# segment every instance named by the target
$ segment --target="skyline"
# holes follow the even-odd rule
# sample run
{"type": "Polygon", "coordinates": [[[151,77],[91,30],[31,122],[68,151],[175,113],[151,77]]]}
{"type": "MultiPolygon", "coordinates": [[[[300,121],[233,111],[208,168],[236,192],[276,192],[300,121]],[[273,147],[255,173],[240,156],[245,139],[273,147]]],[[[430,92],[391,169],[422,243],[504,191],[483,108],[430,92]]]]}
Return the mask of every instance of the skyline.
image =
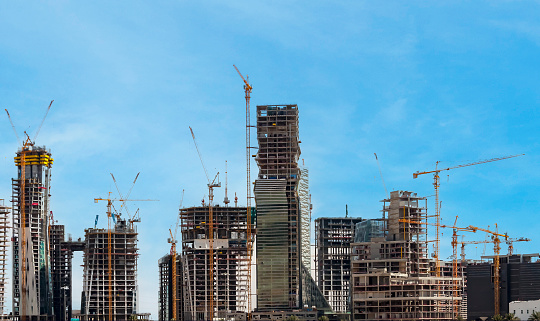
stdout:
{"type": "MultiPolygon", "coordinates": [[[[539,5],[529,7],[517,2],[474,3],[404,4],[395,1],[384,4],[339,2],[331,6],[322,2],[263,4],[209,2],[205,5],[190,3],[109,2],[37,4],[29,8],[18,4],[3,4],[0,13],[0,106],[9,110],[20,137],[29,125],[32,138],[51,100],[55,100],[36,142],[51,149],[53,159],[51,209],[57,219],[75,239],[84,236],[84,229],[92,227],[97,213],[100,227],[106,226],[105,203],[94,204],[94,198],[117,194],[109,172],[114,174],[123,194],[129,189],[136,174],[141,172],[131,198],[161,200],[128,204],[132,212],[140,208],[142,222],[138,225],[140,253],[139,267],[140,311],[157,315],[157,260],[169,252],[168,228],[176,222],[182,189],[186,189],[183,207],[196,206],[207,192],[205,176],[188,128],[192,127],[209,175],[219,171],[223,187],[216,190],[215,202],[223,203],[225,160],[228,164],[229,199],[233,202],[236,191],[241,205],[245,205],[245,105],[243,83],[233,67],[234,63],[252,84],[252,125],[256,104],[299,104],[301,157],[309,169],[314,218],[344,216],[346,203],[351,217],[380,218],[381,200],[386,196],[373,153],[377,153],[388,190],[408,190],[427,197],[434,194],[431,175],[412,179],[412,172],[434,170],[436,160],[446,167],[497,157],[525,153],[523,157],[449,171],[441,176],[442,223],[452,224],[458,214],[458,226],[495,226],[512,237],[530,237],[532,242],[515,244],[515,253],[537,253],[540,241],[534,237],[539,226],[533,214],[539,203],[539,158],[538,58],[540,42],[539,5]]],[[[13,159],[18,146],[5,112],[0,117],[0,197],[9,200],[16,170],[13,159]]],[[[74,268],[74,309],[79,303],[83,268],[74,268]]],[[[451,254],[450,231],[445,232],[441,242],[442,260],[451,254]]],[[[484,247],[468,247],[468,254],[477,258],[484,247]]],[[[433,197],[428,197],[428,213],[434,214],[433,197]]],[[[465,236],[465,240],[484,239],[479,233],[465,236]]],[[[251,162],[252,180],[257,176],[256,162],[251,162]]],[[[74,267],[83,262],[79,252],[74,257],[74,267]]],[[[257,142],[252,129],[252,146],[257,142]]]]}

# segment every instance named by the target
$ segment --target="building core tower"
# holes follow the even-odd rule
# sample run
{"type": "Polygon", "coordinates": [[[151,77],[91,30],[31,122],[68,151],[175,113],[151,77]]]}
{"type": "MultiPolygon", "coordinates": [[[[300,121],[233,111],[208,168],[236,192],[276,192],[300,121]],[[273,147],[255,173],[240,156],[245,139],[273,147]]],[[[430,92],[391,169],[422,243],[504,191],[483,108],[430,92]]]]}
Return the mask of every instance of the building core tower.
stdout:
{"type": "Polygon", "coordinates": [[[17,168],[17,177],[12,180],[13,226],[12,236],[13,274],[13,314],[23,318],[30,317],[34,319],[44,319],[48,315],[52,315],[52,293],[51,282],[48,228],[49,224],[49,208],[51,169],[53,162],[50,152],[43,147],[37,147],[28,140],[16,154],[15,161],[17,168]]]}

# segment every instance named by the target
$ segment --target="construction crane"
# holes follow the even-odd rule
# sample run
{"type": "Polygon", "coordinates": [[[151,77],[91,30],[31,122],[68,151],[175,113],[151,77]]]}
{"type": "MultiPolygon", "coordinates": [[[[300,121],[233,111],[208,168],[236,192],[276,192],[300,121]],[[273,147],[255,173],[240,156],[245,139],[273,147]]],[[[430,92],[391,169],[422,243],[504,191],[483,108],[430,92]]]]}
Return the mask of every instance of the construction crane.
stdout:
{"type": "MultiPolygon", "coordinates": [[[[464,164],[446,168],[438,169],[438,165],[441,161],[436,161],[436,169],[431,171],[424,171],[422,172],[418,171],[412,174],[415,180],[419,175],[434,173],[434,183],[433,183],[435,191],[435,213],[436,223],[440,225],[440,209],[439,198],[440,178],[439,174],[440,172],[458,168],[465,167],[487,163],[521,156],[526,154],[518,154],[509,156],[501,157],[478,161],[472,163],[464,164]]],[[[436,262],[436,275],[440,276],[439,248],[440,240],[440,233],[438,225],[436,228],[436,237],[434,249],[434,254],[436,262]]]]}
{"type": "Polygon", "coordinates": [[[506,234],[501,234],[497,232],[498,228],[496,223],[495,225],[496,229],[493,231],[473,226],[469,226],[472,230],[476,230],[485,232],[491,234],[492,242],[494,245],[494,256],[495,254],[494,263],[494,315],[500,314],[500,295],[499,291],[500,287],[499,271],[500,261],[499,263],[500,245],[501,241],[499,237],[503,237],[506,242],[510,237],[506,234]]]}
{"type": "Polygon", "coordinates": [[[179,207],[179,211],[174,231],[174,235],[170,228],[169,230],[171,237],[167,242],[171,244],[171,248],[170,252],[172,263],[172,297],[173,307],[172,311],[173,317],[172,315],[172,320],[178,320],[177,311],[177,278],[176,255],[177,255],[176,248],[177,241],[176,237],[178,229],[180,217],[180,211],[182,207],[184,195],[184,190],[182,190],[182,194],[180,203],[179,207]]]}
{"type": "MultiPolygon", "coordinates": [[[[457,231],[476,232],[475,230],[470,227],[456,227],[458,216],[456,216],[453,226],[443,225],[435,223],[429,223],[421,221],[416,221],[404,219],[400,219],[399,222],[413,224],[420,224],[425,225],[436,226],[442,228],[449,228],[453,230],[452,241],[451,243],[453,248],[453,265],[452,269],[453,279],[453,298],[458,298],[458,284],[457,277],[458,279],[457,270],[458,272],[457,263],[457,231]]],[[[458,313],[459,307],[458,301],[454,299],[453,310],[454,316],[452,317],[456,318],[458,313]]]]}
{"type": "MultiPolygon", "coordinates": [[[[465,246],[471,244],[480,244],[493,243],[493,241],[489,240],[485,240],[481,241],[464,241],[458,242],[456,243],[461,244],[461,260],[464,261],[466,260],[465,246]]],[[[513,243],[516,242],[527,242],[531,241],[530,239],[526,238],[509,238],[505,241],[508,246],[508,256],[513,255],[513,243]]]]}
{"type": "Polygon", "coordinates": [[[531,241],[530,239],[526,238],[510,238],[506,240],[506,244],[508,245],[508,255],[513,255],[513,243],[516,242],[527,242],[531,241]]]}
{"type": "Polygon", "coordinates": [[[233,65],[236,70],[244,82],[244,86],[246,106],[246,175],[246,179],[247,219],[247,252],[248,256],[247,273],[247,313],[248,319],[251,319],[251,271],[252,249],[252,233],[251,210],[251,180],[250,176],[251,172],[250,168],[251,160],[251,154],[250,131],[251,127],[250,120],[250,95],[252,91],[252,87],[247,74],[245,79],[237,67],[233,65]]]}
{"type": "MultiPolygon", "coordinates": [[[[111,218],[116,222],[115,218],[113,215],[112,211],[114,207],[112,202],[122,202],[122,206],[126,209],[126,202],[131,201],[155,201],[157,200],[145,199],[129,199],[121,197],[117,199],[111,198],[111,192],[108,193],[108,198],[94,198],[94,202],[97,203],[100,201],[107,201],[107,210],[106,212],[108,220],[108,228],[107,232],[108,242],[107,246],[108,260],[108,301],[109,305],[108,310],[108,320],[113,320],[112,305],[113,294],[112,293],[112,239],[111,218]]],[[[118,187],[116,181],[113,174],[111,173],[116,186],[118,190],[118,187]]],[[[121,213],[113,214],[120,218],[121,213]]],[[[138,173],[133,184],[134,185],[139,174],[138,173]]],[[[117,192],[121,195],[120,191],[117,192]]],[[[130,190],[129,195],[133,186],[130,190]]]]}
{"type": "Polygon", "coordinates": [[[380,175],[383,185],[384,188],[387,196],[389,199],[389,194],[383,177],[381,168],[380,163],[378,157],[376,153],[374,153],[377,163],[380,175]]]}
{"type": "Polygon", "coordinates": [[[213,190],[214,188],[221,187],[221,183],[219,181],[219,171],[216,175],[212,181],[211,181],[209,177],[197,144],[195,136],[191,127],[189,127],[196,149],[198,154],[208,182],[209,194],[209,200],[208,204],[209,210],[209,217],[207,225],[209,228],[208,234],[209,246],[209,289],[209,307],[208,311],[209,315],[209,320],[213,320],[214,312],[214,275],[213,277],[214,269],[214,251],[213,247],[214,235],[214,229],[213,206],[213,196],[214,198],[213,190]]]}
{"type": "Polygon", "coordinates": [[[19,310],[20,320],[26,320],[26,275],[27,271],[26,262],[26,206],[25,202],[26,196],[26,154],[29,153],[34,145],[41,128],[51,107],[54,100],[52,100],[49,105],[45,114],[37,130],[32,141],[25,130],[26,139],[22,144],[7,108],[5,110],[18,142],[21,147],[20,160],[20,164],[21,170],[19,179],[20,187],[19,198],[20,196],[20,205],[19,209],[20,213],[20,221],[19,225],[20,231],[20,243],[21,255],[19,256],[20,270],[20,304],[19,310]]]}

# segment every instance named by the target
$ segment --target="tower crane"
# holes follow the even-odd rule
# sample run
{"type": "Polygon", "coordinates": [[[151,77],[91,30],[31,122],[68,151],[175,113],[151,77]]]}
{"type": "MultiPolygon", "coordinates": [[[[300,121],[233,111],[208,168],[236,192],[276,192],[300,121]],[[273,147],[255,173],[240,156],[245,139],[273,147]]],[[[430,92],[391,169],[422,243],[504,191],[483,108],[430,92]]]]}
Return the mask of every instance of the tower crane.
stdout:
{"type": "MultiPolygon", "coordinates": [[[[439,197],[440,179],[439,172],[446,171],[458,168],[471,166],[476,165],[507,159],[522,156],[526,154],[518,154],[514,155],[501,157],[478,161],[466,164],[463,164],[451,167],[439,169],[438,166],[440,161],[436,162],[435,170],[422,172],[418,171],[412,174],[415,180],[419,175],[434,173],[434,181],[433,183],[435,191],[435,213],[436,223],[440,225],[440,210],[439,197]]],[[[440,233],[438,225],[436,231],[436,236],[434,254],[436,262],[436,275],[440,277],[439,247],[440,239],[439,237],[440,233]]]]}
{"type": "Polygon", "coordinates": [[[195,136],[191,127],[189,127],[196,149],[198,154],[208,182],[209,194],[209,203],[208,201],[209,213],[208,225],[209,229],[208,233],[209,247],[209,291],[209,307],[208,311],[209,315],[209,320],[213,320],[214,312],[214,275],[213,277],[214,269],[214,251],[213,247],[214,233],[213,203],[213,196],[214,198],[213,190],[214,188],[221,187],[221,183],[219,181],[219,171],[216,175],[212,181],[211,181],[209,177],[201,155],[196,142],[195,136]]]}
{"type": "MultiPolygon", "coordinates": [[[[437,223],[429,223],[420,221],[416,221],[404,219],[400,219],[399,222],[407,223],[412,224],[420,224],[434,226],[438,228],[449,228],[453,229],[452,242],[451,242],[453,250],[453,286],[453,297],[456,298],[458,297],[458,284],[457,277],[458,279],[457,270],[458,272],[457,263],[457,231],[476,232],[473,228],[469,227],[456,227],[458,216],[456,216],[453,226],[446,225],[442,225],[437,223]]],[[[456,300],[453,300],[454,304],[453,303],[454,309],[453,308],[454,318],[457,316],[459,306],[456,300]]]]}
{"type": "Polygon", "coordinates": [[[19,257],[20,271],[20,301],[19,312],[20,320],[26,320],[26,293],[27,295],[26,284],[27,271],[26,260],[26,206],[25,202],[26,196],[26,154],[31,151],[31,147],[35,145],[35,142],[42,126],[54,101],[53,99],[49,105],[45,114],[37,130],[32,141],[25,130],[26,139],[22,144],[7,108],[5,110],[18,142],[21,146],[20,163],[21,170],[19,179],[20,187],[19,195],[20,199],[20,204],[19,208],[20,216],[19,226],[20,230],[20,241],[19,239],[21,253],[19,257]]]}
{"type": "Polygon", "coordinates": [[[469,228],[476,231],[482,231],[491,234],[492,242],[494,245],[494,256],[495,254],[494,263],[494,315],[500,314],[500,295],[499,291],[500,285],[499,273],[500,261],[499,263],[500,245],[501,241],[499,237],[503,237],[506,242],[510,237],[506,234],[501,234],[497,232],[498,228],[496,223],[495,225],[496,229],[493,231],[486,229],[481,228],[470,225],[469,228]]]}
{"type": "Polygon", "coordinates": [[[507,246],[508,244],[508,255],[513,255],[513,243],[516,242],[527,242],[531,241],[530,239],[526,238],[509,238],[506,241],[507,246]]]}
{"type": "MultiPolygon", "coordinates": [[[[109,320],[113,321],[112,304],[113,297],[112,288],[112,238],[111,219],[114,219],[112,211],[114,207],[113,202],[122,202],[122,206],[127,209],[125,205],[127,201],[155,201],[157,200],[145,199],[131,199],[123,198],[119,190],[118,191],[119,195],[120,193],[120,198],[116,199],[111,198],[111,192],[109,192],[107,198],[94,198],[94,202],[97,203],[100,201],[107,201],[107,210],[106,212],[108,220],[108,227],[107,234],[108,242],[107,242],[108,265],[107,269],[108,273],[108,304],[109,302],[108,311],[109,320]]],[[[128,194],[130,194],[133,187],[139,175],[138,173],[128,194]]],[[[114,182],[117,188],[116,181],[113,174],[111,173],[114,182]]],[[[120,217],[121,213],[116,216],[120,217]]]]}
{"type": "MultiPolygon", "coordinates": [[[[180,216],[180,211],[177,217],[176,226],[175,224],[174,235],[170,228],[169,230],[171,237],[167,242],[171,244],[171,248],[170,252],[172,263],[172,292],[173,310],[172,314],[173,314],[172,320],[178,320],[177,311],[177,278],[176,255],[177,255],[176,248],[177,240],[176,238],[179,224],[180,216]]],[[[182,206],[184,195],[184,190],[182,190],[182,194],[180,203],[179,208],[179,212],[182,208],[182,206]]]]}
{"type": "MultiPolygon", "coordinates": [[[[489,240],[485,240],[481,241],[462,241],[457,243],[462,245],[461,246],[461,260],[464,261],[466,260],[465,245],[472,244],[480,244],[493,243],[493,241],[489,240]]],[[[527,242],[531,241],[530,239],[526,238],[509,238],[505,241],[508,246],[508,256],[513,255],[513,243],[516,242],[527,242]]]]}
{"type": "Polygon", "coordinates": [[[246,177],[247,181],[246,182],[247,213],[247,242],[246,242],[248,258],[247,271],[247,311],[248,319],[251,319],[251,271],[252,249],[252,233],[251,210],[251,180],[250,176],[251,172],[250,167],[251,160],[250,155],[251,157],[250,131],[251,127],[250,120],[250,95],[253,88],[249,82],[249,77],[244,78],[237,67],[233,65],[236,70],[242,79],[244,83],[243,87],[245,92],[246,110],[246,177]]]}

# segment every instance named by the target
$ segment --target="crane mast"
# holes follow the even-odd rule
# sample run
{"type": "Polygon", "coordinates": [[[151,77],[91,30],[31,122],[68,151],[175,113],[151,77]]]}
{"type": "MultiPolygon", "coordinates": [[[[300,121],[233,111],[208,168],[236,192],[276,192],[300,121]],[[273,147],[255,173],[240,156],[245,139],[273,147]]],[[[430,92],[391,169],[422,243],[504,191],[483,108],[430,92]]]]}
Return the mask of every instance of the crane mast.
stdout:
{"type": "MultiPolygon", "coordinates": [[[[171,237],[168,241],[171,243],[171,248],[170,252],[172,263],[171,262],[172,268],[172,300],[173,304],[172,311],[173,317],[172,315],[172,320],[178,320],[177,309],[177,300],[178,302],[177,293],[177,269],[176,258],[177,254],[176,247],[177,241],[176,237],[178,229],[180,217],[180,211],[177,217],[174,234],[172,232],[170,228],[169,230],[171,237]]],[[[184,190],[182,190],[182,195],[179,208],[179,212],[182,208],[183,201],[184,195],[184,190]]]]}
{"type": "Polygon", "coordinates": [[[505,241],[509,238],[507,234],[499,234],[497,224],[495,224],[495,231],[490,231],[490,230],[477,227],[471,225],[470,228],[476,231],[477,230],[485,232],[491,234],[492,242],[494,245],[494,256],[495,254],[494,263],[494,315],[500,315],[500,292],[499,294],[500,286],[500,263],[499,259],[500,249],[500,245],[501,241],[498,236],[504,237],[505,241]]]}
{"type": "Polygon", "coordinates": [[[477,232],[471,226],[467,227],[456,227],[458,216],[456,216],[453,226],[446,225],[442,225],[437,223],[429,223],[421,221],[416,221],[405,219],[400,219],[399,222],[407,223],[412,224],[420,224],[434,226],[438,228],[449,228],[453,229],[452,241],[451,242],[453,249],[453,317],[456,318],[459,310],[459,303],[457,300],[459,287],[457,277],[458,277],[457,272],[458,268],[457,267],[457,231],[477,232]]]}
{"type": "Polygon", "coordinates": [[[237,67],[233,65],[236,70],[244,82],[244,86],[246,106],[246,180],[247,218],[247,255],[248,253],[247,284],[247,307],[248,319],[251,315],[251,271],[252,249],[252,236],[251,207],[251,180],[250,176],[251,172],[250,168],[251,160],[251,154],[250,131],[251,127],[250,120],[250,95],[252,91],[252,87],[249,81],[249,77],[246,75],[247,81],[242,75],[237,67]]]}

